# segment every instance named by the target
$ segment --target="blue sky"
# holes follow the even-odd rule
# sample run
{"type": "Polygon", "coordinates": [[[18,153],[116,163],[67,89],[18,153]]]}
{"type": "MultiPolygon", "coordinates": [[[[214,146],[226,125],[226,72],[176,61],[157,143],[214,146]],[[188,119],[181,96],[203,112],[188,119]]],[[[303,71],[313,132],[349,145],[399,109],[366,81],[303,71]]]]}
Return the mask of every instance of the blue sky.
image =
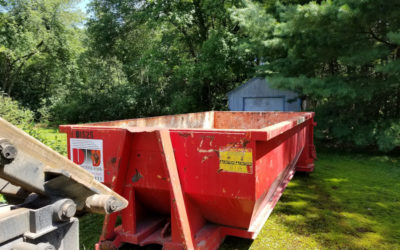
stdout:
{"type": "MultiPolygon", "coordinates": [[[[91,2],[91,0],[80,0],[76,5],[77,8],[82,10],[85,13],[87,13],[86,8],[87,5],[89,5],[87,4],[91,2]]],[[[6,11],[6,10],[0,7],[0,12],[2,11],[6,11]]]]}
{"type": "Polygon", "coordinates": [[[92,0],[81,0],[77,5],[77,7],[83,11],[84,12],[86,12],[86,8],[87,4],[92,0]]]}

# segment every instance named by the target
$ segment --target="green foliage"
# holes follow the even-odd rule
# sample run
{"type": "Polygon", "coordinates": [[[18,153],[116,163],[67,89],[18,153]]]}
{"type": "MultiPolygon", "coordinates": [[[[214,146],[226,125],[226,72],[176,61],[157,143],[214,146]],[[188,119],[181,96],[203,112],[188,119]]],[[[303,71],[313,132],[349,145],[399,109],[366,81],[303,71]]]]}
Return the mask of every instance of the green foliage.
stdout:
{"type": "Polygon", "coordinates": [[[294,90],[308,101],[308,109],[316,111],[318,125],[316,134],[321,143],[364,147],[377,146],[382,150],[389,151],[400,146],[399,120],[400,114],[400,33],[399,6],[396,1],[367,1],[342,0],[338,1],[303,2],[291,1],[282,2],[268,1],[263,4],[247,1],[246,7],[232,10],[232,15],[249,36],[242,44],[242,49],[254,52],[264,63],[258,69],[258,73],[267,76],[276,87],[294,90]]]}
{"type": "Polygon", "coordinates": [[[91,41],[91,52],[103,60],[115,59],[119,61],[126,76],[126,80],[132,91],[132,98],[139,107],[134,107],[128,112],[137,116],[144,116],[167,113],[186,112],[215,109],[226,109],[226,93],[249,77],[253,67],[252,56],[237,50],[241,36],[238,32],[237,25],[232,22],[228,11],[230,7],[240,5],[240,1],[233,1],[229,3],[199,0],[179,2],[163,1],[102,1],[98,0],[91,3],[93,17],[88,22],[88,34],[91,41]]]}
{"type": "Polygon", "coordinates": [[[34,119],[34,115],[33,112],[27,109],[22,107],[15,101],[0,92],[0,117],[6,120],[16,126],[17,126],[22,129],[27,130],[32,130],[33,126],[34,119]]]}
{"type": "Polygon", "coordinates": [[[22,107],[18,102],[3,94],[0,97],[0,117],[4,119],[14,125],[22,129],[29,134],[42,142],[48,146],[66,156],[67,145],[66,144],[66,135],[62,134],[63,135],[57,134],[57,129],[49,129],[39,128],[34,126],[34,113],[28,109],[22,107]]]}
{"type": "Polygon", "coordinates": [[[226,93],[255,75],[267,76],[275,87],[297,91],[307,102],[307,109],[317,112],[316,135],[319,143],[340,146],[378,148],[387,152],[399,147],[400,87],[400,30],[399,7],[397,1],[355,0],[321,1],[298,0],[230,1],[197,0],[179,1],[155,0],[93,0],[90,5],[90,13],[85,25],[82,24],[82,14],[72,8],[76,1],[46,0],[9,0],[0,2],[0,89],[35,113],[35,119],[55,123],[73,123],[190,112],[226,109],[226,93]]]}
{"type": "Polygon", "coordinates": [[[81,21],[80,14],[71,9],[72,1],[54,0],[8,0],[0,3],[0,7],[5,11],[0,12],[0,89],[7,94],[35,111],[49,98],[57,93],[60,87],[75,80],[77,69],[75,62],[77,56],[81,53],[82,49],[80,36],[81,30],[75,26],[81,21]]]}
{"type": "Polygon", "coordinates": [[[91,3],[91,15],[87,22],[86,36],[81,43],[86,45],[86,50],[79,55],[75,65],[79,70],[73,74],[72,80],[63,83],[57,90],[57,94],[46,99],[39,112],[53,122],[78,122],[108,120],[164,114],[189,112],[218,109],[226,109],[226,93],[251,76],[255,64],[252,55],[238,49],[242,35],[238,31],[238,26],[231,21],[229,8],[240,5],[240,0],[228,3],[195,0],[183,2],[159,1],[108,1],[98,0],[91,3]]]}
{"type": "Polygon", "coordinates": [[[47,111],[42,111],[51,113],[50,121],[75,123],[85,121],[96,121],[110,119],[116,119],[128,116],[130,110],[135,110],[136,104],[135,96],[136,92],[132,87],[127,84],[126,78],[119,61],[112,58],[106,59],[102,59],[94,57],[90,57],[83,53],[78,63],[80,70],[79,78],[82,80],[77,83],[72,84],[67,88],[63,89],[57,97],[50,100],[50,104],[47,111]]]}
{"type": "Polygon", "coordinates": [[[394,148],[399,146],[400,144],[400,120],[388,120],[390,121],[385,121],[384,125],[383,123],[382,129],[378,130],[378,144],[380,149],[384,151],[389,151],[394,148]]]}
{"type": "Polygon", "coordinates": [[[57,128],[47,127],[46,128],[40,127],[35,127],[34,133],[30,133],[43,143],[47,145],[49,147],[61,154],[67,157],[67,135],[65,134],[61,134],[59,133],[57,128]]]}

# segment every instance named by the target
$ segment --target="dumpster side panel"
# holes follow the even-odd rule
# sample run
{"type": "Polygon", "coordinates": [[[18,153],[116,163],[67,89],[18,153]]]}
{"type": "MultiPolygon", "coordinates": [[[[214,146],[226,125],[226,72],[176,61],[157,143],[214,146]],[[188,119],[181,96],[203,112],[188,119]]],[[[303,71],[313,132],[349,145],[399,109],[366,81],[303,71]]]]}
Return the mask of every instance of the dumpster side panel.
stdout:
{"type": "Polygon", "coordinates": [[[270,189],[271,186],[278,177],[289,165],[304,149],[306,145],[307,124],[301,124],[281,133],[281,134],[267,141],[257,141],[257,154],[256,167],[257,171],[256,190],[255,195],[257,200],[261,197],[266,195],[270,189]]]}
{"type": "Polygon", "coordinates": [[[314,160],[317,158],[315,149],[313,136],[314,134],[313,129],[314,131],[314,126],[316,126],[316,124],[313,120],[313,118],[311,118],[306,129],[306,144],[305,148],[302,153],[298,162],[296,168],[297,171],[308,172],[312,172],[314,169],[314,160]]]}
{"type": "MultiPolygon", "coordinates": [[[[175,131],[171,131],[171,137],[179,172],[185,192],[190,194],[194,193],[227,197],[232,196],[237,196],[250,199],[253,197],[254,187],[254,170],[252,165],[242,169],[235,169],[238,165],[230,164],[227,169],[221,169],[220,156],[223,151],[229,159],[229,153],[233,158],[236,151],[246,157],[250,157],[253,162],[254,153],[253,155],[254,142],[250,142],[250,134],[245,132],[207,131],[201,132],[193,131],[189,132],[175,131]],[[238,191],[238,184],[246,183],[246,185],[240,185],[238,191]],[[231,170],[229,166],[232,166],[231,170]]],[[[237,162],[240,164],[245,162],[237,162]]]]}
{"type": "Polygon", "coordinates": [[[91,147],[90,143],[95,140],[100,142],[102,146],[102,150],[98,154],[99,159],[102,163],[103,171],[103,179],[99,181],[111,188],[113,181],[118,174],[121,159],[123,156],[123,152],[126,141],[127,133],[125,129],[112,128],[106,129],[99,129],[87,127],[74,127],[67,131],[67,139],[68,155],[69,159],[73,160],[76,164],[80,165],[89,161],[88,167],[89,173],[91,168],[95,170],[100,167],[96,162],[96,158],[87,156],[87,152],[91,147]],[[79,140],[76,146],[71,145],[71,140],[79,139],[79,140]],[[81,159],[83,155],[85,159],[81,159]],[[80,147],[84,150],[79,150],[80,147]]]}
{"type": "Polygon", "coordinates": [[[208,220],[220,224],[246,228],[249,224],[254,205],[255,175],[254,167],[252,163],[254,159],[254,142],[250,141],[250,133],[243,132],[211,131],[177,131],[173,130],[171,133],[171,138],[174,148],[175,156],[181,181],[184,190],[198,207],[202,215],[208,220]],[[221,154],[225,154],[228,164],[224,165],[221,161],[221,154]],[[246,159],[241,160],[241,156],[245,157],[250,165],[239,165],[246,164],[246,159]],[[232,162],[228,161],[228,157],[232,157],[232,162]],[[240,158],[235,158],[238,154],[240,158]]]}
{"type": "Polygon", "coordinates": [[[132,144],[129,154],[130,159],[129,164],[129,171],[128,175],[130,178],[126,184],[130,184],[136,188],[163,190],[169,190],[169,179],[168,174],[163,166],[163,159],[158,144],[158,135],[154,132],[144,132],[142,133],[133,133],[132,144]]]}

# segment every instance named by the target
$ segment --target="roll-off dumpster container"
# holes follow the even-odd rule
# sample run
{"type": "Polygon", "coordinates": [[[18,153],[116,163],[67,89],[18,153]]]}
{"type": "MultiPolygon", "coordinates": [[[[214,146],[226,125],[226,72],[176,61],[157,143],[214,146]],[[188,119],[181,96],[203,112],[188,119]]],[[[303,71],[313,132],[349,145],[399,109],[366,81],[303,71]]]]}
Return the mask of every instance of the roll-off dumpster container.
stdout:
{"type": "Polygon", "coordinates": [[[227,235],[254,239],[261,229],[286,186],[296,171],[313,172],[315,153],[313,141],[314,113],[308,112],[204,112],[78,125],[62,125],[59,130],[68,134],[68,151],[70,159],[90,171],[97,179],[125,197],[129,202],[129,206],[118,214],[106,215],[97,249],[113,246],[118,247],[125,242],[138,245],[161,244],[166,249],[216,249],[227,235]],[[121,225],[116,226],[117,216],[121,218],[121,225]]]}

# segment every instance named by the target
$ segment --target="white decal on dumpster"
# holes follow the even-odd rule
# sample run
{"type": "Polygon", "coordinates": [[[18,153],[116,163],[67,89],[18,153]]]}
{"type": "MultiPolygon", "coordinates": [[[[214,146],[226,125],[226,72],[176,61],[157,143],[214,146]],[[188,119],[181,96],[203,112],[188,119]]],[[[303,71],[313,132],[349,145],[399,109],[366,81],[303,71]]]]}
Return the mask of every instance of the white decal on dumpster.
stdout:
{"type": "Polygon", "coordinates": [[[70,138],[70,148],[71,152],[70,153],[72,161],[92,173],[97,181],[104,182],[104,176],[103,153],[103,140],[95,139],[84,139],[70,138]]]}
{"type": "Polygon", "coordinates": [[[219,170],[226,172],[244,173],[251,174],[253,171],[253,164],[252,153],[251,148],[230,148],[228,149],[220,149],[219,154],[219,170]]]}

